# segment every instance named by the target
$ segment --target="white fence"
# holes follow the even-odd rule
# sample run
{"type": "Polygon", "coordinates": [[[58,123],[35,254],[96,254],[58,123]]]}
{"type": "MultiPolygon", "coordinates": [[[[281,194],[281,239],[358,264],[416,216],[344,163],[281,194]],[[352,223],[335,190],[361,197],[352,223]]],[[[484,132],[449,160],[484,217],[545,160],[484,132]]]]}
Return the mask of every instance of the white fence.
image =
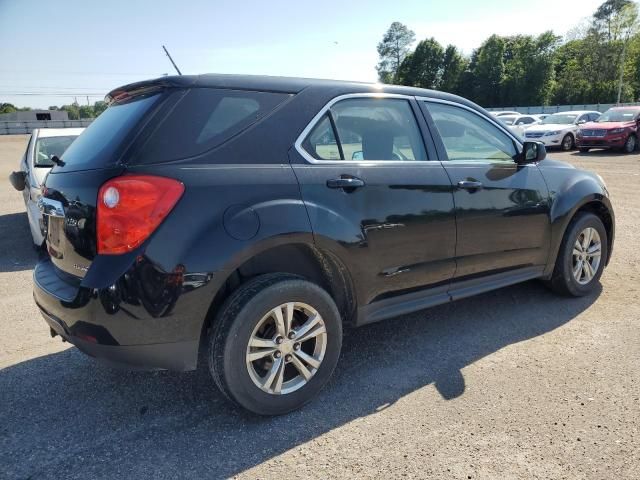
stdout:
{"type": "Polygon", "coordinates": [[[72,128],[87,127],[94,119],[82,119],[80,120],[60,120],[38,121],[16,122],[18,121],[0,121],[0,135],[21,134],[30,134],[34,128],[72,128]]]}
{"type": "Polygon", "coordinates": [[[515,106],[495,108],[487,108],[488,111],[516,111],[522,114],[532,115],[539,114],[550,114],[567,111],[581,111],[583,110],[604,112],[610,108],[618,106],[640,106],[640,102],[635,103],[615,104],[583,104],[569,105],[547,106],[537,106],[519,107],[515,106]]]}

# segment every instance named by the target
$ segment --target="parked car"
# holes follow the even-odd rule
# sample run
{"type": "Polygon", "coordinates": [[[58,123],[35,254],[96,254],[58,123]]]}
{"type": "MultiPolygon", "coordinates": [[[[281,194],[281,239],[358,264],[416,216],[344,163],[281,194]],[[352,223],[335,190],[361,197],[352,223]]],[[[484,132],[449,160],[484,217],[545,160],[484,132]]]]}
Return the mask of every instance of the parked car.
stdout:
{"type": "Polygon", "coordinates": [[[492,111],[491,114],[497,117],[506,116],[506,115],[510,116],[515,115],[522,115],[518,112],[514,111],[492,111]]]}
{"type": "Polygon", "coordinates": [[[590,122],[581,126],[576,137],[576,144],[581,152],[587,152],[592,148],[617,149],[627,153],[633,153],[638,147],[638,137],[640,130],[640,107],[613,107],[607,111],[594,122],[590,122]]]}
{"type": "Polygon", "coordinates": [[[541,122],[540,118],[534,115],[519,115],[502,115],[498,117],[498,120],[507,125],[510,130],[520,137],[524,137],[526,130],[532,126],[540,123],[541,122]]]}
{"type": "Polygon", "coordinates": [[[525,133],[525,139],[534,139],[543,142],[546,147],[559,147],[564,151],[568,151],[573,149],[575,145],[575,139],[580,126],[588,122],[595,121],[602,115],[596,111],[569,111],[551,115],[542,120],[540,124],[534,125],[527,129],[525,133]]]}
{"type": "Polygon", "coordinates": [[[201,343],[205,346],[211,376],[226,396],[248,410],[261,414],[282,414],[309,402],[327,382],[339,359],[343,329],[393,317],[530,279],[543,279],[558,293],[580,297],[593,291],[611,255],[614,238],[614,214],[607,189],[599,176],[547,158],[543,143],[523,142],[485,110],[459,96],[416,88],[276,77],[206,75],[169,77],[127,85],[110,92],[111,106],[72,144],[48,176],[40,208],[48,217],[47,252],[34,271],[34,298],[52,332],[99,359],[147,368],[195,370],[201,343]]]}
{"type": "Polygon", "coordinates": [[[80,135],[84,128],[61,128],[57,129],[41,128],[33,130],[25,152],[20,163],[20,170],[11,174],[10,179],[11,183],[18,191],[22,191],[26,208],[30,229],[34,245],[42,246],[44,242],[44,229],[43,218],[37,203],[41,196],[41,188],[44,180],[53,165],[52,157],[61,157],[70,144],[80,135]]]}

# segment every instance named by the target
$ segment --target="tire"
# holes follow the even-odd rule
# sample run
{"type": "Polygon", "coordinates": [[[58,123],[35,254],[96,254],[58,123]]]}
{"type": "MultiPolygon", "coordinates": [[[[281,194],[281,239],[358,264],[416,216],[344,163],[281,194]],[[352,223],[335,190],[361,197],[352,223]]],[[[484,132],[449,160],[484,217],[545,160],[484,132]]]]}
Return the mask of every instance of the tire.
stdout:
{"type": "Polygon", "coordinates": [[[561,144],[561,150],[564,151],[572,151],[575,145],[574,138],[572,134],[569,133],[564,136],[562,141],[561,144]]]}
{"type": "Polygon", "coordinates": [[[247,410],[260,415],[280,415],[298,409],[313,399],[325,385],[333,373],[339,357],[342,343],[342,323],[337,307],[328,293],[320,287],[297,276],[276,273],[259,276],[238,288],[227,300],[218,313],[209,341],[208,363],[214,381],[226,397],[247,410]],[[299,340],[308,335],[318,335],[309,340],[304,340],[296,346],[295,339],[282,338],[280,345],[275,343],[281,338],[274,312],[276,308],[283,307],[280,311],[283,317],[287,317],[288,305],[293,305],[290,335],[297,335],[308,325],[314,325],[306,334],[301,332],[299,340]],[[311,374],[310,378],[303,377],[298,362],[311,374]],[[249,345],[249,340],[257,338],[263,343],[255,347],[249,345]],[[317,368],[302,360],[301,354],[316,364],[317,368]],[[262,357],[250,362],[249,355],[262,357]],[[274,382],[267,381],[274,371],[274,382]]]}
{"type": "Polygon", "coordinates": [[[629,154],[633,153],[636,150],[637,146],[637,138],[635,135],[631,134],[627,139],[623,148],[623,152],[629,154]]]}
{"type": "MultiPolygon", "coordinates": [[[[606,231],[601,219],[591,213],[584,212],[576,215],[568,227],[561,244],[552,277],[548,284],[553,291],[563,295],[579,297],[590,293],[597,287],[605,265],[608,254],[608,240],[606,231]],[[593,269],[593,263],[587,258],[592,271],[591,278],[582,270],[578,274],[582,279],[577,279],[574,270],[578,263],[574,254],[574,248],[578,240],[583,240],[579,243],[584,243],[583,233],[590,229],[596,231],[600,246],[598,265],[593,269]]],[[[593,235],[593,246],[597,236],[593,235]]]]}
{"type": "Polygon", "coordinates": [[[589,148],[585,148],[581,147],[580,149],[579,147],[579,152],[582,153],[587,153],[591,150],[589,148]]]}

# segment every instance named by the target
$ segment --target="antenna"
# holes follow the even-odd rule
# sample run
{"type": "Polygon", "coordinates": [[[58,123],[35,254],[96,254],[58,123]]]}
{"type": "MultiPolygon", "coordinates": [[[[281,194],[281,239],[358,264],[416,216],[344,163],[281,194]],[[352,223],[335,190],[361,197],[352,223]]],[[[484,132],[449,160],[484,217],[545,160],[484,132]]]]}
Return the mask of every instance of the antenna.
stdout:
{"type": "Polygon", "coordinates": [[[163,44],[162,47],[164,50],[167,56],[171,62],[176,71],[177,71],[178,75],[182,75],[181,71],[179,69],[169,53],[167,49],[163,44]]]}

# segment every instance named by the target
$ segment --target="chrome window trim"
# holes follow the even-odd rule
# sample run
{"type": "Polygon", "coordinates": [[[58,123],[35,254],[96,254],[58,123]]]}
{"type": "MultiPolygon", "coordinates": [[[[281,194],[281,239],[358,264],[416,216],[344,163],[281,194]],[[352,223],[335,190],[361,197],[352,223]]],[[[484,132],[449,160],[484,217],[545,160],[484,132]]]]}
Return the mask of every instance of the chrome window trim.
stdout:
{"type": "Polygon", "coordinates": [[[429,97],[415,97],[416,101],[420,101],[445,104],[465,109],[471,112],[492,124],[505,133],[514,141],[517,147],[518,153],[521,153],[523,146],[522,140],[513,135],[511,131],[502,124],[494,119],[484,115],[472,108],[457,102],[429,97]]]}
{"type": "MultiPolygon", "coordinates": [[[[294,145],[299,154],[308,162],[312,164],[331,165],[355,165],[366,166],[389,165],[421,165],[439,163],[439,160],[381,160],[377,161],[371,160],[331,160],[317,159],[313,157],[303,148],[302,144],[311,131],[332,106],[343,100],[355,98],[370,98],[401,99],[409,101],[417,99],[417,97],[409,95],[380,92],[370,92],[366,93],[355,93],[339,95],[330,100],[312,119],[298,137],[294,145]]],[[[426,155],[428,155],[426,145],[424,145],[426,155]]],[[[419,121],[415,119],[419,130],[419,121]]]]}

